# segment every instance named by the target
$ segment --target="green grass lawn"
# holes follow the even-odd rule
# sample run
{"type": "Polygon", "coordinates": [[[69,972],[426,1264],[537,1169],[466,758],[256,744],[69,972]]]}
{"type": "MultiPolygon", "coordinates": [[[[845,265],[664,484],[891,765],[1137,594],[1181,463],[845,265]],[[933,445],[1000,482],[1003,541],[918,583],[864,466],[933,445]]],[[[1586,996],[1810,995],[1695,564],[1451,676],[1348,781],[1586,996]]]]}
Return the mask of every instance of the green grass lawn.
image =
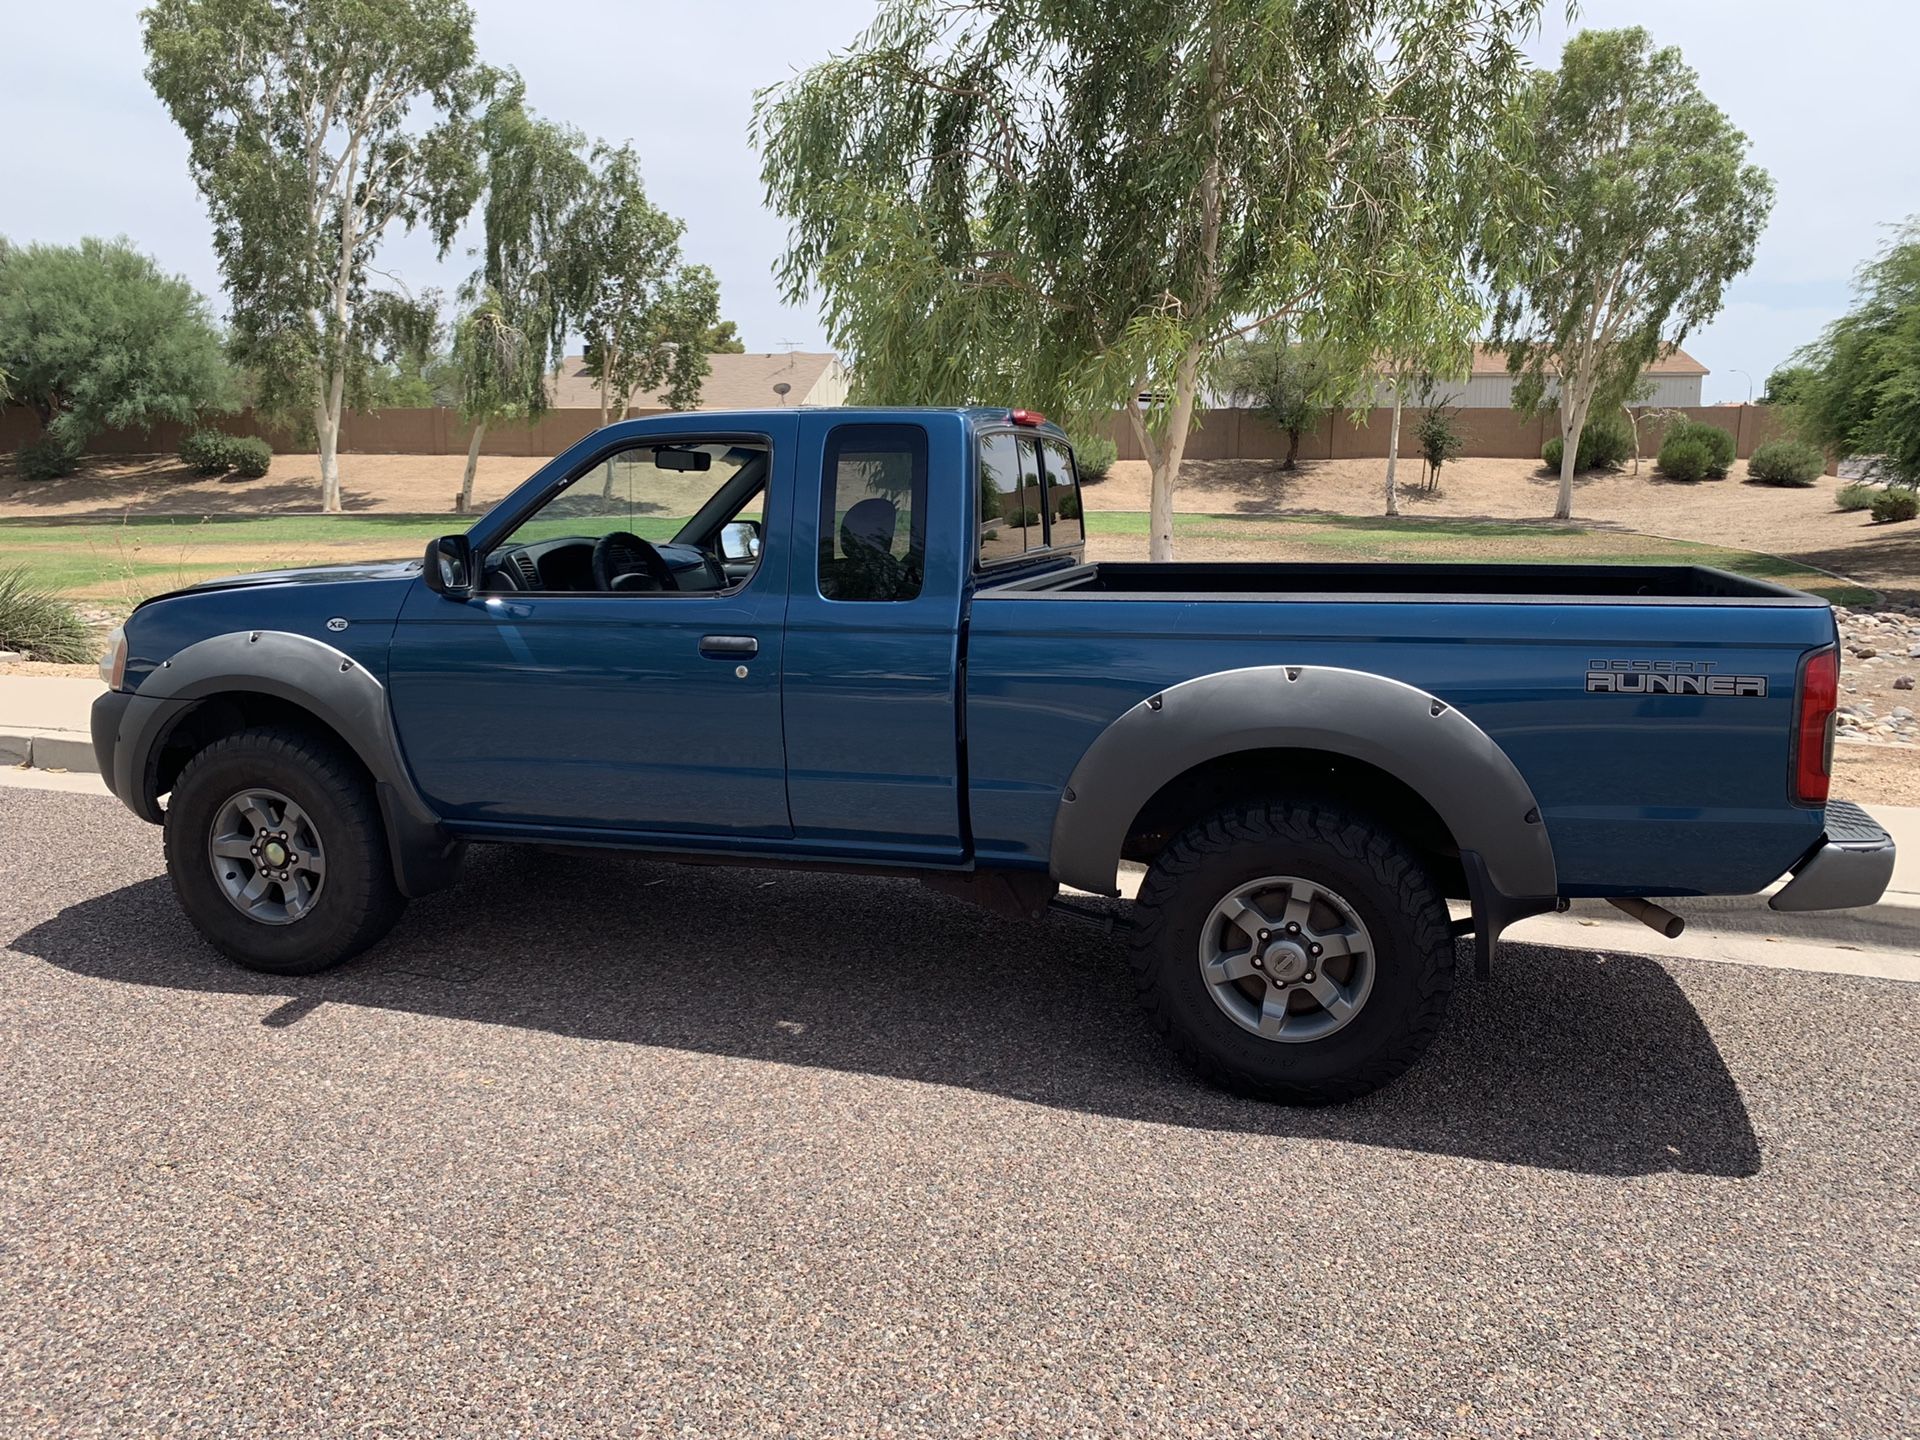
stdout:
{"type": "MultiPolygon", "coordinates": [[[[0,567],[21,565],[41,587],[109,608],[129,607],[145,596],[207,578],[253,570],[420,554],[428,538],[460,527],[460,518],[440,513],[246,518],[141,517],[109,522],[0,521],[0,567]]],[[[1773,556],[1613,531],[1474,521],[1324,516],[1187,515],[1176,518],[1176,537],[1191,553],[1206,555],[1211,545],[1259,546],[1281,559],[1709,565],[1787,584],[1850,606],[1872,602],[1873,592],[1773,556]]],[[[1091,536],[1146,539],[1147,516],[1133,512],[1088,512],[1091,536]]],[[[605,529],[604,517],[537,521],[525,531],[528,538],[605,529]]],[[[684,521],[674,516],[647,516],[624,523],[647,539],[669,539],[684,521]]]]}

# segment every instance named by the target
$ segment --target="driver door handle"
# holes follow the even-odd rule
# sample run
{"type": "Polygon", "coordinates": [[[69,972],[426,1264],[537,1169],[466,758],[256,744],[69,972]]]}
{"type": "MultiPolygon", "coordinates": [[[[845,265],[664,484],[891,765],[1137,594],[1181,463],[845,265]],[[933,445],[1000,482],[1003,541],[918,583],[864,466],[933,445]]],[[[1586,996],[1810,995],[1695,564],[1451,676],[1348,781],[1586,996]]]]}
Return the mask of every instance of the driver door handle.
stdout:
{"type": "Polygon", "coordinates": [[[701,654],[710,658],[725,659],[735,659],[757,655],[759,647],[757,637],[742,635],[707,635],[700,638],[699,649],[701,654]]]}

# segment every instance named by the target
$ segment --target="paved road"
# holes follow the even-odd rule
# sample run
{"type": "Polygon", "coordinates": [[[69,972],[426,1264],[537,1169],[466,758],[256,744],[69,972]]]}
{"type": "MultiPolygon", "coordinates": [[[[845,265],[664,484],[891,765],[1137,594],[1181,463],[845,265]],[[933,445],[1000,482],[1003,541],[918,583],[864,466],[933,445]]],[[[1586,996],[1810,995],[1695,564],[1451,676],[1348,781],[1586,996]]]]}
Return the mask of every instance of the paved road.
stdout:
{"type": "Polygon", "coordinates": [[[158,833],[94,796],[0,790],[0,1434],[284,1435],[1911,1435],[1920,1430],[1915,1288],[1920,1272],[1920,989],[1897,981],[1515,946],[1493,986],[1463,985],[1445,1038],[1413,1076],[1364,1104],[1310,1113],[1251,1105],[1201,1088],[1172,1065],[1133,1017],[1111,942],[1089,926],[1012,927],[899,882],[709,871],[517,853],[482,855],[459,890],[420,904],[377,952],[334,976],[279,983],[226,967],[191,936],[160,876],[158,833]]]}

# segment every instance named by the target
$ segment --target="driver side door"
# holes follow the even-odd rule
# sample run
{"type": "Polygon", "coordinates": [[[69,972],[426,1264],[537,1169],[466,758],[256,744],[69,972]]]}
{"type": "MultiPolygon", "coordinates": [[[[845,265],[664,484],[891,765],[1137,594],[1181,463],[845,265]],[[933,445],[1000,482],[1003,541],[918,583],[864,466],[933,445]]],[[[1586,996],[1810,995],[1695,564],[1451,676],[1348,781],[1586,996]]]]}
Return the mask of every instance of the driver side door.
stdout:
{"type": "Polygon", "coordinates": [[[478,566],[485,588],[468,600],[452,600],[419,585],[409,596],[394,633],[389,666],[391,700],[404,753],[424,796],[452,826],[467,833],[593,830],[747,838],[790,837],[781,713],[781,676],[788,565],[784,503],[791,490],[791,427],[784,437],[652,429],[592,454],[526,512],[478,566]],[[689,588],[602,588],[590,565],[595,541],[621,531],[650,541],[689,588]],[[762,541],[749,567],[719,554],[720,526],[733,518],[759,519],[762,541]],[[714,457],[705,471],[653,463],[662,448],[714,457]],[[761,467],[757,492],[746,468],[761,467]]]}

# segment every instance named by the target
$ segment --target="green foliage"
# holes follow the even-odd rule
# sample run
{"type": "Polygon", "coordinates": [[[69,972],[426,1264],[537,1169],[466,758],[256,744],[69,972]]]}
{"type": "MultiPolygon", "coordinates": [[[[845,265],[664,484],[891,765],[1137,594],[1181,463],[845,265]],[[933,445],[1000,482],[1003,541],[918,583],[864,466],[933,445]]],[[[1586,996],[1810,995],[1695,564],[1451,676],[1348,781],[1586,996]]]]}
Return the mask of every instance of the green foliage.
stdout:
{"type": "Polygon", "coordinates": [[[1473,238],[1512,187],[1480,182],[1502,158],[1492,132],[1526,65],[1518,43],[1539,14],[1540,0],[1225,0],[1202,6],[1071,0],[1017,7],[984,0],[889,0],[853,46],[760,97],[754,122],[770,204],[792,223],[779,278],[792,304],[820,298],[832,342],[850,357],[860,399],[884,403],[1004,403],[1012,395],[1080,428],[1125,407],[1154,472],[1152,554],[1170,554],[1172,489],[1196,404],[1217,383],[1230,341],[1290,317],[1313,316],[1316,331],[1374,341],[1474,330],[1481,310],[1464,269],[1473,238]]]}
{"type": "Polygon", "coordinates": [[[81,447],[76,442],[58,435],[50,434],[21,448],[16,457],[22,478],[36,481],[60,478],[75,472],[80,463],[81,447]]]}
{"type": "Polygon", "coordinates": [[[1697,481],[1707,476],[1712,462],[1712,454],[1706,441],[1691,433],[1683,433],[1664,439],[1659,454],[1660,470],[1671,479],[1686,482],[1697,481]]]}
{"type": "Polygon", "coordinates": [[[203,430],[190,433],[182,442],[178,454],[183,463],[202,476],[213,476],[235,471],[249,478],[258,478],[267,474],[273,453],[266,441],[258,438],[233,436],[219,431],[203,430]]]}
{"type": "Polygon", "coordinates": [[[1856,280],[1853,308],[1796,358],[1807,369],[1789,401],[1790,419],[1803,438],[1843,456],[1874,455],[1896,483],[1920,485],[1920,219],[1909,220],[1879,257],[1863,268],[1856,280]]]}
{"type": "MultiPolygon", "coordinates": [[[[1515,403],[1528,410],[1556,402],[1569,429],[1583,424],[1601,397],[1626,396],[1650,361],[1720,311],[1727,283],[1750,267],[1757,239],[1771,209],[1773,186],[1764,171],[1746,162],[1747,138],[1706,98],[1676,48],[1656,49],[1644,29],[1580,32],[1564,48],[1560,71],[1536,74],[1521,103],[1512,138],[1518,158],[1552,183],[1552,203],[1514,233],[1518,277],[1501,289],[1492,331],[1518,378],[1515,403]]],[[[1556,515],[1571,513],[1571,476],[1565,470],[1556,515]]]]}
{"type": "Polygon", "coordinates": [[[1809,382],[1818,374],[1812,367],[1803,364],[1791,363],[1777,368],[1768,375],[1760,403],[1770,405],[1791,406],[1801,398],[1809,382]]]}
{"type": "Polygon", "coordinates": [[[430,349],[420,341],[438,322],[431,303],[374,287],[372,262],[388,233],[425,226],[444,254],[480,192],[480,147],[472,112],[497,78],[475,62],[471,12],[463,0],[156,0],[143,14],[149,82],[188,140],[191,171],[209,210],[230,305],[233,354],[254,374],[257,406],[267,414],[312,422],[320,444],[324,509],[337,510],[341,499],[335,449],[340,413],[379,360],[430,349]]]}
{"type": "Polygon", "coordinates": [[[35,587],[23,566],[0,569],[0,648],[22,652],[37,660],[61,663],[83,663],[96,657],[91,630],[69,604],[35,587]]]}
{"type": "Polygon", "coordinates": [[[1850,483],[1839,488],[1835,497],[1835,508],[1844,512],[1856,512],[1870,509],[1875,500],[1885,493],[1881,487],[1858,483],[1850,483]]]}
{"type": "Polygon", "coordinates": [[[1665,457],[1669,446],[1682,441],[1694,441],[1704,448],[1708,458],[1704,479],[1724,479],[1736,457],[1736,440],[1732,433],[1717,427],[1682,417],[1675,421],[1663,434],[1660,454],[1662,471],[1666,470],[1665,457]]]}
{"type": "MultiPolygon", "coordinates": [[[[1817,447],[1796,440],[1773,440],[1757,446],[1747,464],[1750,479],[1766,484],[1799,487],[1811,486],[1825,468],[1825,456],[1817,447]]],[[[1840,508],[1865,508],[1844,506],[1840,508]]]]}
{"type": "Polygon", "coordinates": [[[1435,406],[1426,410],[1415,432],[1417,448],[1429,470],[1429,485],[1437,485],[1439,473],[1446,462],[1465,454],[1465,439],[1459,428],[1457,412],[1451,407],[1435,406]]]}
{"type": "Polygon", "coordinates": [[[1873,501],[1870,507],[1872,519],[1878,523],[1884,523],[1911,520],[1920,512],[1920,495],[1910,488],[1884,490],[1873,501]]]}
{"type": "Polygon", "coordinates": [[[712,354],[718,353],[737,354],[746,352],[744,342],[739,338],[736,321],[723,320],[710,327],[702,341],[702,348],[705,353],[712,354]]]}
{"type": "Polygon", "coordinates": [[[183,279],[169,275],[123,240],[86,239],[77,246],[0,247],[0,361],[15,397],[35,410],[46,434],[79,445],[109,426],[148,429],[157,421],[190,422],[206,409],[231,408],[232,380],[205,300],[183,279]]]}
{"type": "Polygon", "coordinates": [[[1295,468],[1301,436],[1321,422],[1334,407],[1350,398],[1357,388],[1364,363],[1353,348],[1336,346],[1327,341],[1294,341],[1283,328],[1275,328],[1228,344],[1222,357],[1216,384],[1236,405],[1245,406],[1288,435],[1288,450],[1281,469],[1295,468]]]}
{"type": "Polygon", "coordinates": [[[603,411],[623,412],[635,389],[659,390],[669,409],[693,409],[709,365],[703,341],[718,321],[718,282],[708,267],[683,263],[679,243],[685,226],[650,203],[642,185],[637,157],[629,146],[613,147],[595,146],[586,197],[570,222],[570,289],[575,323],[585,340],[586,365],[601,391],[603,411]]]}
{"type": "Polygon", "coordinates": [[[235,441],[232,451],[234,471],[245,478],[262,478],[269,472],[272,459],[272,449],[266,440],[256,437],[242,437],[235,441]]]}
{"type": "Polygon", "coordinates": [[[1083,483],[1094,483],[1106,478],[1117,458],[1117,448],[1114,442],[1105,436],[1089,435],[1071,441],[1077,473],[1083,483]]]}
{"type": "MultiPolygon", "coordinates": [[[[1609,415],[1590,420],[1582,431],[1576,454],[1575,473],[1582,473],[1597,469],[1617,469],[1633,455],[1634,438],[1630,427],[1621,419],[1609,415]]],[[[1562,470],[1563,442],[1559,437],[1552,437],[1543,445],[1543,462],[1548,470],[1562,470]]]]}

